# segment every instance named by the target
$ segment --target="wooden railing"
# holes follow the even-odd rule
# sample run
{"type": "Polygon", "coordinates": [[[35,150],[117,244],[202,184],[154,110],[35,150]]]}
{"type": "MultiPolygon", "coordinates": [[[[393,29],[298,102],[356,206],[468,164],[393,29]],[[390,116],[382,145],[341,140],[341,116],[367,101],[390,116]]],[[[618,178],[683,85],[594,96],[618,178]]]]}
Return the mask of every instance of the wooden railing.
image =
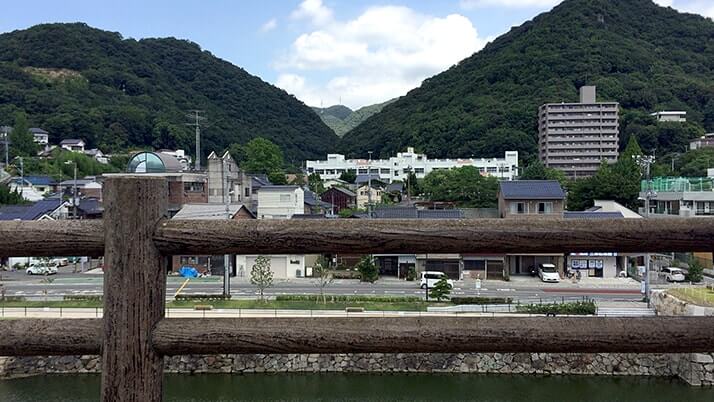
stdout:
{"type": "Polygon", "coordinates": [[[167,181],[155,176],[122,175],[109,177],[104,185],[105,221],[21,222],[0,222],[0,256],[105,255],[103,319],[28,319],[0,321],[0,356],[102,354],[102,397],[104,401],[161,401],[164,355],[208,353],[382,353],[477,352],[714,352],[714,319],[703,317],[584,318],[562,317],[487,317],[311,318],[164,319],[166,272],[172,254],[379,253],[490,253],[710,251],[714,248],[714,221],[701,219],[539,220],[349,220],[169,221],[164,218],[167,207],[167,181]]]}

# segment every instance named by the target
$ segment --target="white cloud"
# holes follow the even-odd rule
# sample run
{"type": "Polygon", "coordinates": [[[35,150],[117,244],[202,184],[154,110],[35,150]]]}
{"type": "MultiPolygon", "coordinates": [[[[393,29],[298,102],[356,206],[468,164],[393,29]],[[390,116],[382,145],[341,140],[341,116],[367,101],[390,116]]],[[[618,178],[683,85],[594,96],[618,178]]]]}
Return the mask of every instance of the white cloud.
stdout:
{"type": "Polygon", "coordinates": [[[291,17],[292,19],[297,20],[306,19],[311,21],[315,25],[320,26],[332,21],[332,11],[323,4],[321,0],[304,0],[297,9],[292,12],[291,17]]]}
{"type": "Polygon", "coordinates": [[[277,26],[277,21],[274,17],[266,22],[261,26],[260,31],[264,33],[274,30],[277,26]]]}
{"type": "Polygon", "coordinates": [[[460,0],[460,6],[465,9],[472,9],[485,7],[518,8],[539,7],[537,8],[550,7],[558,4],[563,0],[460,0]]]}
{"type": "MultiPolygon", "coordinates": [[[[481,37],[469,19],[461,15],[453,14],[443,17],[435,17],[418,13],[407,7],[391,6],[369,7],[357,18],[346,21],[331,20],[318,29],[300,34],[294,41],[289,51],[274,64],[281,74],[276,84],[311,105],[319,105],[321,101],[326,105],[337,103],[341,98],[344,104],[354,107],[381,102],[404,94],[409,90],[420,85],[422,80],[442,71],[479,50],[486,44],[487,40],[481,37]],[[309,72],[317,72],[329,78],[321,83],[309,82],[309,72]]],[[[303,10],[306,0],[298,11],[303,10]]]]}

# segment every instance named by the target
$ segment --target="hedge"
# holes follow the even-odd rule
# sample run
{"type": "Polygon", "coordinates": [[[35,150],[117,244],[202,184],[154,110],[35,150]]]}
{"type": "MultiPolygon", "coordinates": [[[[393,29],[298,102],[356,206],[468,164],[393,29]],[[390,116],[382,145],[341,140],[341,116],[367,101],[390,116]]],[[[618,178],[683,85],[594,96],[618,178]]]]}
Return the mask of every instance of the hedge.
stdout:
{"type": "Polygon", "coordinates": [[[210,300],[227,300],[231,299],[231,295],[225,296],[221,294],[180,294],[175,296],[175,301],[188,300],[195,300],[199,301],[210,300]]]}
{"type": "MultiPolygon", "coordinates": [[[[328,302],[366,302],[389,303],[398,303],[403,302],[407,303],[414,302],[423,302],[422,297],[408,296],[374,296],[352,295],[326,295],[325,297],[328,302]]],[[[311,301],[322,300],[322,297],[318,294],[313,295],[279,295],[275,297],[275,301],[311,301]]]]}
{"type": "Polygon", "coordinates": [[[574,315],[596,315],[596,304],[592,301],[585,301],[583,302],[575,302],[569,303],[539,304],[517,305],[517,311],[522,313],[537,314],[551,314],[574,315]]]}
{"type": "Polygon", "coordinates": [[[99,295],[65,295],[64,297],[63,295],[63,300],[68,301],[95,301],[100,302],[103,300],[103,296],[99,295]]]}
{"type": "Polygon", "coordinates": [[[469,304],[474,305],[497,304],[512,304],[512,298],[494,297],[470,297],[466,296],[462,297],[456,296],[452,297],[450,301],[454,304],[459,305],[467,305],[469,304]]]}

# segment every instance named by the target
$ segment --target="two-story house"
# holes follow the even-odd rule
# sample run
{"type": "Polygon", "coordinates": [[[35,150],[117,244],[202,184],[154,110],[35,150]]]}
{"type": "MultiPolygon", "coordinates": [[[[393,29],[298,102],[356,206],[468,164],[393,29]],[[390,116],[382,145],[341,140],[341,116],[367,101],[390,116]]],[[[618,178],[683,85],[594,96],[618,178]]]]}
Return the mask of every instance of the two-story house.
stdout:
{"type": "Polygon", "coordinates": [[[366,209],[370,203],[373,205],[381,203],[383,192],[383,187],[377,186],[373,183],[371,187],[367,185],[360,186],[357,190],[356,205],[358,209],[366,209]]]}
{"type": "Polygon", "coordinates": [[[74,152],[84,152],[86,144],[83,140],[79,139],[65,139],[60,142],[60,148],[74,152]]]}
{"type": "Polygon", "coordinates": [[[290,219],[293,215],[304,214],[304,190],[298,186],[290,185],[268,185],[261,187],[257,194],[258,198],[257,215],[258,219],[290,219]]]}
{"type": "Polygon", "coordinates": [[[499,215],[502,218],[517,217],[526,215],[545,216],[561,216],[564,209],[565,199],[565,194],[559,182],[555,180],[518,180],[516,181],[501,181],[499,184],[498,201],[499,215]]]}
{"type": "Polygon", "coordinates": [[[322,193],[320,197],[322,201],[334,205],[334,213],[336,214],[345,209],[351,209],[356,207],[357,200],[357,196],[354,192],[342,187],[332,187],[322,193]]]}

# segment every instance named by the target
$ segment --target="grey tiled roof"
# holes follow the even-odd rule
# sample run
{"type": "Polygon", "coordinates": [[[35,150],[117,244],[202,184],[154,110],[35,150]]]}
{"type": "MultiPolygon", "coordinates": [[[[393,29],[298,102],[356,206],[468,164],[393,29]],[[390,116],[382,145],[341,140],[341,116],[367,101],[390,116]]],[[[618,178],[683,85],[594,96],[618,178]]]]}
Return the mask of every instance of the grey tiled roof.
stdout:
{"type": "Polygon", "coordinates": [[[514,181],[500,181],[500,192],[504,199],[565,199],[565,194],[559,182],[555,180],[518,180],[514,181]]]}
{"type": "Polygon", "coordinates": [[[621,212],[607,212],[585,211],[565,211],[564,214],[564,218],[579,219],[613,219],[624,218],[621,212]]]}

